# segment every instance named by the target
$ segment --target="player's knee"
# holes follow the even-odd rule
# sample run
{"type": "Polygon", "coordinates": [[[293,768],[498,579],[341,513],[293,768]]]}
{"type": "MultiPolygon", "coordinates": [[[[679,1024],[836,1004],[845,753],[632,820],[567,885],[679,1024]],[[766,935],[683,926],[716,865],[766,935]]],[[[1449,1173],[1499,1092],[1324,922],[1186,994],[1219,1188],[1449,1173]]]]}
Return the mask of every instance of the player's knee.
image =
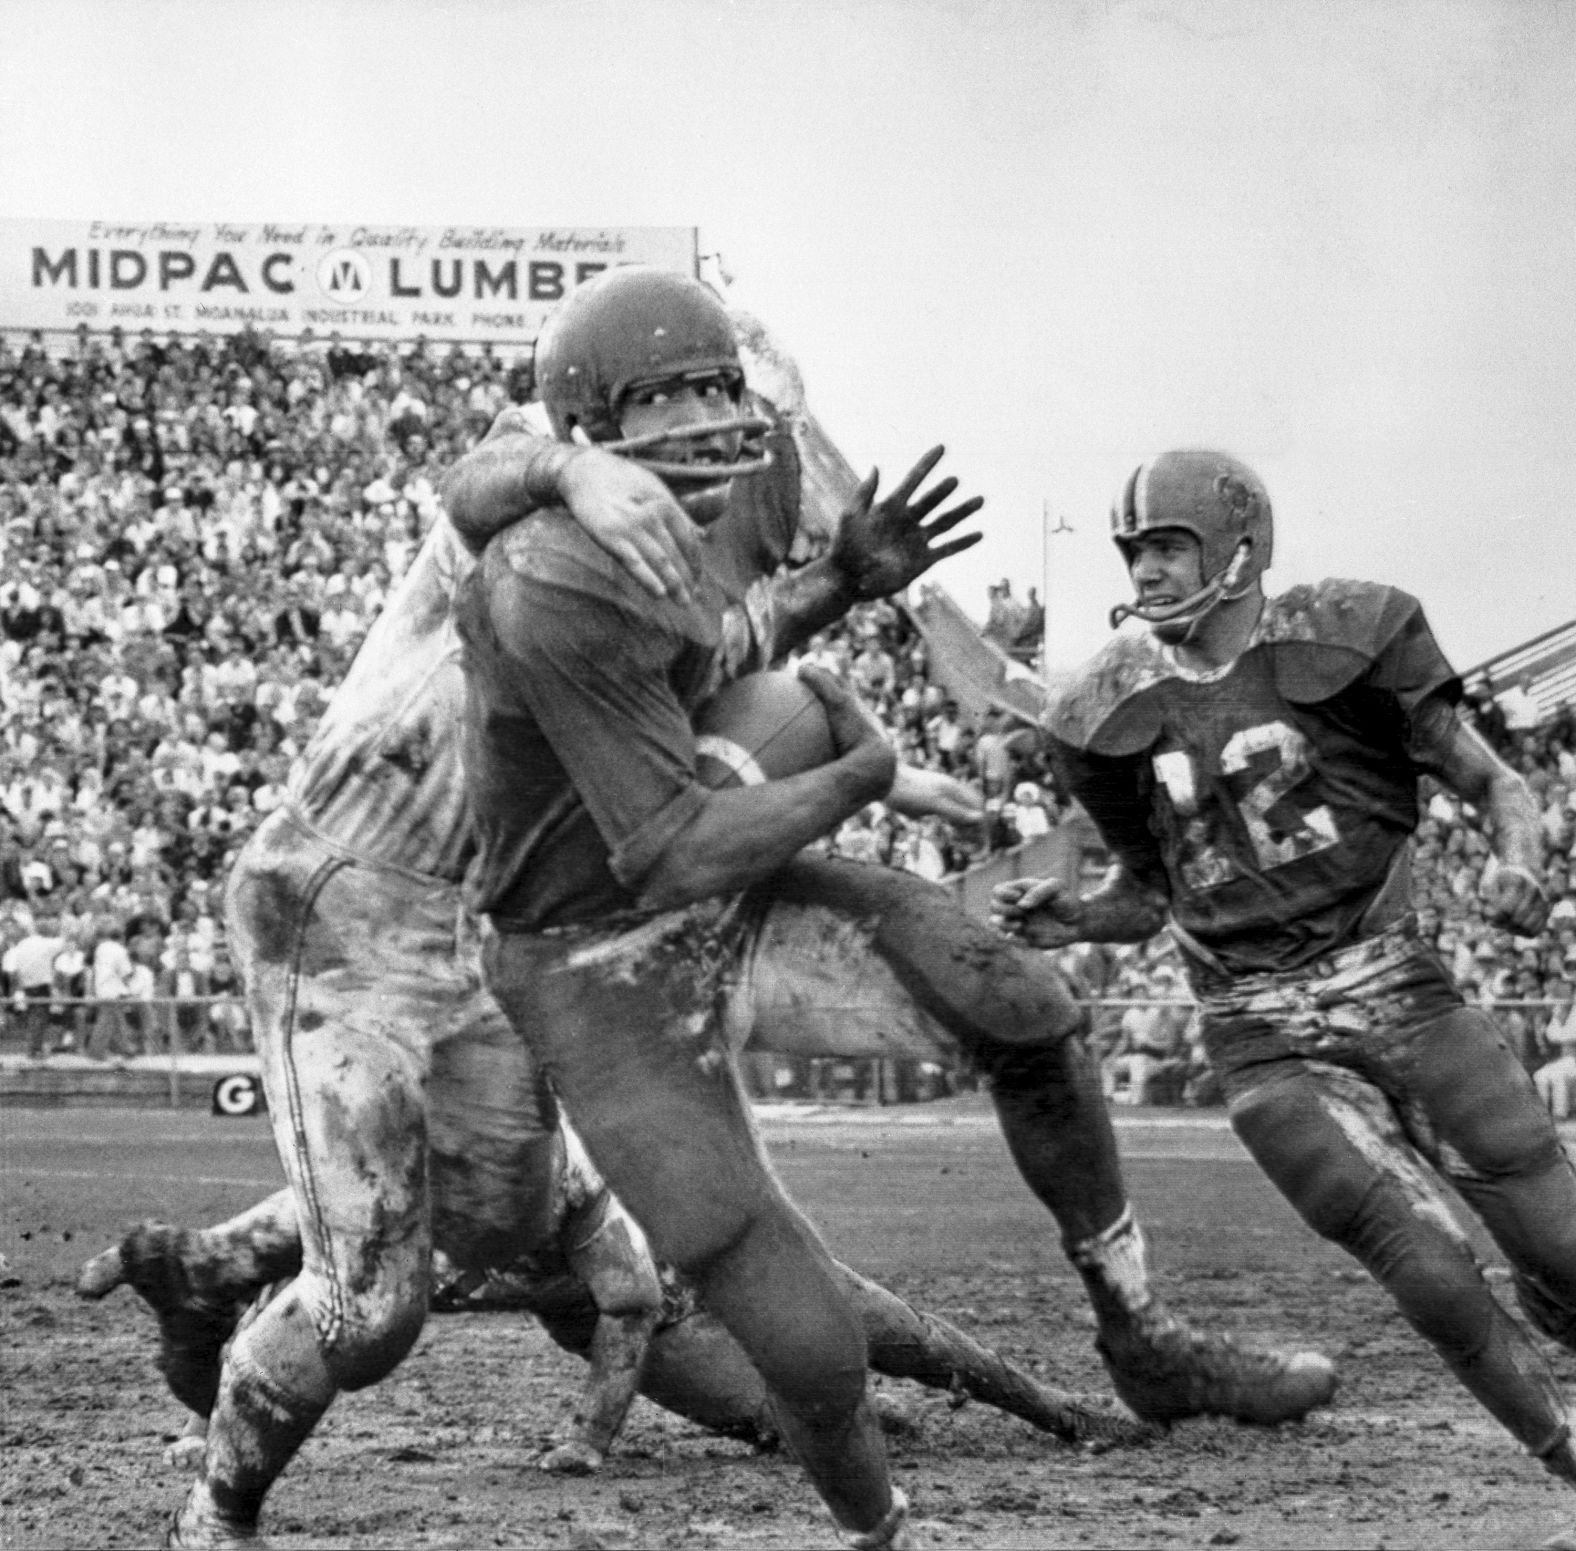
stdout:
{"type": "Polygon", "coordinates": [[[851,1416],[865,1397],[868,1373],[863,1344],[848,1350],[820,1350],[814,1361],[790,1367],[784,1376],[771,1382],[772,1393],[798,1420],[815,1428],[827,1427],[851,1416]]]}
{"type": "Polygon", "coordinates": [[[1015,1044],[993,1039],[981,1040],[973,1049],[973,1061],[977,1070],[989,1081],[993,1093],[1002,1098],[1032,1095],[1043,1102],[1060,1093],[1072,1094],[1086,1085],[1093,1073],[1092,1061],[1078,1032],[1071,1035],[1055,1035],[1035,1044],[1015,1044]]]}
{"type": "Polygon", "coordinates": [[[762,1215],[723,1258],[708,1268],[698,1287],[702,1300],[739,1341],[775,1396],[798,1417],[809,1422],[851,1413],[863,1396],[868,1354],[864,1327],[824,1250],[792,1212],[762,1215]]]}
{"type": "Polygon", "coordinates": [[[1448,1360],[1457,1363],[1469,1361],[1481,1352],[1491,1337],[1499,1307],[1465,1246],[1443,1236],[1428,1236],[1396,1247],[1370,1267],[1414,1329],[1448,1360]]]}
{"type": "Polygon", "coordinates": [[[717,1188],[704,1195],[669,1198],[657,1212],[650,1213],[641,1223],[650,1237],[650,1247],[658,1261],[673,1266],[690,1281],[701,1282],[717,1268],[748,1254],[750,1243],[760,1224],[776,1211],[761,1180],[738,1179],[714,1182],[717,1188]]]}
{"type": "Polygon", "coordinates": [[[419,1262],[391,1256],[365,1284],[340,1285],[334,1298],[328,1299],[329,1289],[311,1278],[312,1311],[323,1359],[338,1389],[362,1389],[386,1376],[412,1349],[424,1325],[429,1306],[431,1277],[425,1256],[419,1262]]]}
{"type": "Polygon", "coordinates": [[[324,1351],[324,1359],[338,1388],[349,1392],[374,1384],[391,1372],[412,1349],[424,1325],[427,1311],[425,1298],[402,1300],[397,1306],[373,1316],[365,1309],[350,1309],[339,1333],[324,1351]]]}
{"type": "Polygon", "coordinates": [[[590,1288],[597,1305],[604,1314],[623,1316],[660,1313],[664,1297],[657,1267],[643,1233],[610,1192],[605,1191],[595,1214],[598,1220],[594,1231],[571,1247],[570,1258],[577,1272],[590,1288]]]}
{"type": "Polygon", "coordinates": [[[1457,1154],[1473,1173],[1489,1180],[1531,1175],[1563,1161],[1564,1155],[1547,1109],[1491,1018],[1479,1008],[1462,1007],[1440,1018],[1427,1032],[1426,1061],[1422,1063],[1416,1081],[1443,1145],[1457,1154]]]}

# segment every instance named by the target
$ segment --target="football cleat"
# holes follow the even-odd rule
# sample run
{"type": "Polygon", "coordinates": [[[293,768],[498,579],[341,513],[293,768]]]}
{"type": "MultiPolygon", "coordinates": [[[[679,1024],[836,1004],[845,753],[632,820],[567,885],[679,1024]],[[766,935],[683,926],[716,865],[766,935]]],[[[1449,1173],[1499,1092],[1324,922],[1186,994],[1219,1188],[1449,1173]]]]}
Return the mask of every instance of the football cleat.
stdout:
{"type": "Polygon", "coordinates": [[[244,1311],[244,1303],[227,1296],[202,1292],[202,1258],[186,1254],[191,1233],[167,1224],[146,1221],[130,1230],[118,1245],[88,1261],[77,1278],[78,1296],[99,1299],[123,1283],[130,1285],[152,1309],[158,1321],[161,1348],[158,1366],[173,1394],[188,1409],[204,1417],[210,1413],[217,1395],[223,1349],[244,1311]]]}
{"type": "Polygon", "coordinates": [[[881,1522],[870,1531],[863,1532],[843,1531],[844,1543],[856,1551],[913,1551],[917,1544],[912,1530],[908,1500],[902,1491],[894,1487],[892,1491],[892,1505],[881,1522]]]}
{"type": "Polygon", "coordinates": [[[1549,1442],[1531,1451],[1549,1472],[1570,1485],[1576,1485],[1576,1435],[1573,1435],[1572,1420],[1568,1418],[1556,1430],[1549,1442]]]}
{"type": "Polygon", "coordinates": [[[1201,1333],[1174,1316],[1150,1310],[1120,1333],[1103,1332],[1097,1344],[1118,1394],[1131,1410],[1149,1422],[1168,1423],[1194,1416],[1216,1415],[1265,1426],[1296,1420],[1331,1401],[1337,1386],[1336,1370],[1328,1358],[1311,1351],[1291,1352],[1241,1345],[1228,1337],[1201,1333]]]}
{"type": "Polygon", "coordinates": [[[538,1468],[546,1473],[582,1477],[594,1475],[599,1472],[604,1462],[604,1455],[592,1446],[580,1440],[572,1439],[551,1448],[538,1462],[538,1468]]]}
{"type": "Polygon", "coordinates": [[[255,1526],[238,1524],[209,1507],[205,1507],[194,1501],[197,1492],[194,1488],[193,1493],[171,1518],[163,1544],[172,1551],[226,1551],[230,1548],[244,1548],[248,1551],[269,1551],[269,1544],[257,1531],[255,1526]]]}

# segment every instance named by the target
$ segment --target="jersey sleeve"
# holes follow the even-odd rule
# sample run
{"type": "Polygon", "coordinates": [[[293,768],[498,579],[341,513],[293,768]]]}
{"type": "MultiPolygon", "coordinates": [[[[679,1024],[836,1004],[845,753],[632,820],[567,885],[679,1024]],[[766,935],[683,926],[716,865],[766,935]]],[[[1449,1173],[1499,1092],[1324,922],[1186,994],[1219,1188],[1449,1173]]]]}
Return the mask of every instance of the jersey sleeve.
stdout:
{"type": "Polygon", "coordinates": [[[1141,755],[1104,755],[1048,734],[1047,744],[1059,787],[1084,808],[1111,853],[1124,870],[1141,884],[1169,894],[1161,846],[1150,820],[1153,778],[1146,758],[1141,755]]]}
{"type": "Polygon", "coordinates": [[[1407,607],[1397,609],[1399,616],[1394,632],[1383,642],[1370,673],[1373,687],[1393,694],[1410,719],[1422,703],[1433,696],[1453,705],[1461,701],[1462,683],[1438,646],[1419,602],[1400,592],[1394,596],[1407,607]]]}

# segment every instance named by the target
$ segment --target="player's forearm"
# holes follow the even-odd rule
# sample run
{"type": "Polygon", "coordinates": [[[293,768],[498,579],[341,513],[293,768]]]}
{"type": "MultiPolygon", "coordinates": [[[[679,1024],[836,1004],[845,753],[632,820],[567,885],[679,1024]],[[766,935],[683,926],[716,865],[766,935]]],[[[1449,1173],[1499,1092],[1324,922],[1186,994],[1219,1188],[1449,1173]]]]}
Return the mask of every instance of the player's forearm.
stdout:
{"type": "Polygon", "coordinates": [[[1544,838],[1536,801],[1529,787],[1518,775],[1506,770],[1492,781],[1483,804],[1490,828],[1494,852],[1502,865],[1526,872],[1536,878],[1541,877],[1544,864],[1544,838]]]}
{"type": "Polygon", "coordinates": [[[1413,735],[1419,765],[1483,814],[1500,864],[1537,876],[1542,872],[1544,843],[1537,801],[1521,776],[1501,760],[1477,733],[1460,722],[1453,710],[1439,710],[1432,703],[1421,711],[1413,735]]]}
{"type": "Polygon", "coordinates": [[[711,792],[693,820],[677,834],[641,882],[641,903],[664,909],[741,891],[777,871],[808,845],[826,835],[869,802],[881,799],[890,789],[895,771],[895,756],[886,744],[871,738],[840,758],[809,772],[763,784],[711,792]]]}
{"type": "Polygon", "coordinates": [[[770,585],[775,621],[775,648],[780,655],[796,649],[815,634],[841,619],[857,599],[848,577],[828,557],[823,558],[773,579],[770,585]]]}
{"type": "Polygon", "coordinates": [[[568,467],[582,450],[520,428],[493,435],[453,465],[443,483],[442,498],[453,526],[470,549],[479,553],[494,534],[536,511],[565,502],[564,479],[568,467]]]}
{"type": "Polygon", "coordinates": [[[1147,941],[1165,926],[1168,914],[1168,902],[1164,894],[1144,883],[1120,865],[1111,870],[1099,888],[1081,900],[1078,927],[1081,941],[1132,943],[1147,941]]]}

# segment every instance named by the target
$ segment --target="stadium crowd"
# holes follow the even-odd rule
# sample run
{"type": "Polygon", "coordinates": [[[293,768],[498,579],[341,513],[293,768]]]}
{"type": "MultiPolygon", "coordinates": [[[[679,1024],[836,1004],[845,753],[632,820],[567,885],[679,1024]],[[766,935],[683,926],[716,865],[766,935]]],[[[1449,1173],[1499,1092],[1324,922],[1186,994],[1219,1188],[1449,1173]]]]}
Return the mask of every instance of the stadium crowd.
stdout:
{"type": "MultiPolygon", "coordinates": [[[[248,1048],[224,941],[219,895],[230,860],[256,824],[283,799],[289,765],[436,511],[441,471],[483,435],[499,409],[529,396],[529,367],[485,350],[353,346],[332,337],[91,335],[82,329],[65,350],[0,337],[0,970],[29,1055],[66,1049],[102,1059],[179,1047],[225,1053],[248,1048]]],[[[1486,927],[1477,891],[1490,849],[1476,814],[1435,793],[1420,832],[1414,883],[1421,922],[1470,993],[1501,1004],[1507,1031],[1530,1070],[1564,1060],[1571,1080],[1548,1084],[1551,1104],[1576,1089],[1576,719],[1569,710],[1537,727],[1483,695],[1468,712],[1528,779],[1544,809],[1555,912],[1544,935],[1520,942],[1486,927]]],[[[871,806],[827,842],[840,853],[940,878],[1053,829],[1066,813],[1033,731],[1004,711],[971,718],[931,672],[925,640],[900,606],[876,602],[808,644],[803,656],[841,676],[883,720],[905,759],[977,784],[988,815],[980,834],[871,806]]],[[[1191,1041],[1178,968],[1163,939],[1139,949],[1068,949],[1064,964],[1083,994],[1105,1001],[1095,1032],[1115,1097],[1208,1101],[1210,1085],[1191,1041]]],[[[1019,604],[1006,580],[992,588],[986,635],[1022,661],[1032,655],[1043,616],[1035,593],[1019,604]]]]}

